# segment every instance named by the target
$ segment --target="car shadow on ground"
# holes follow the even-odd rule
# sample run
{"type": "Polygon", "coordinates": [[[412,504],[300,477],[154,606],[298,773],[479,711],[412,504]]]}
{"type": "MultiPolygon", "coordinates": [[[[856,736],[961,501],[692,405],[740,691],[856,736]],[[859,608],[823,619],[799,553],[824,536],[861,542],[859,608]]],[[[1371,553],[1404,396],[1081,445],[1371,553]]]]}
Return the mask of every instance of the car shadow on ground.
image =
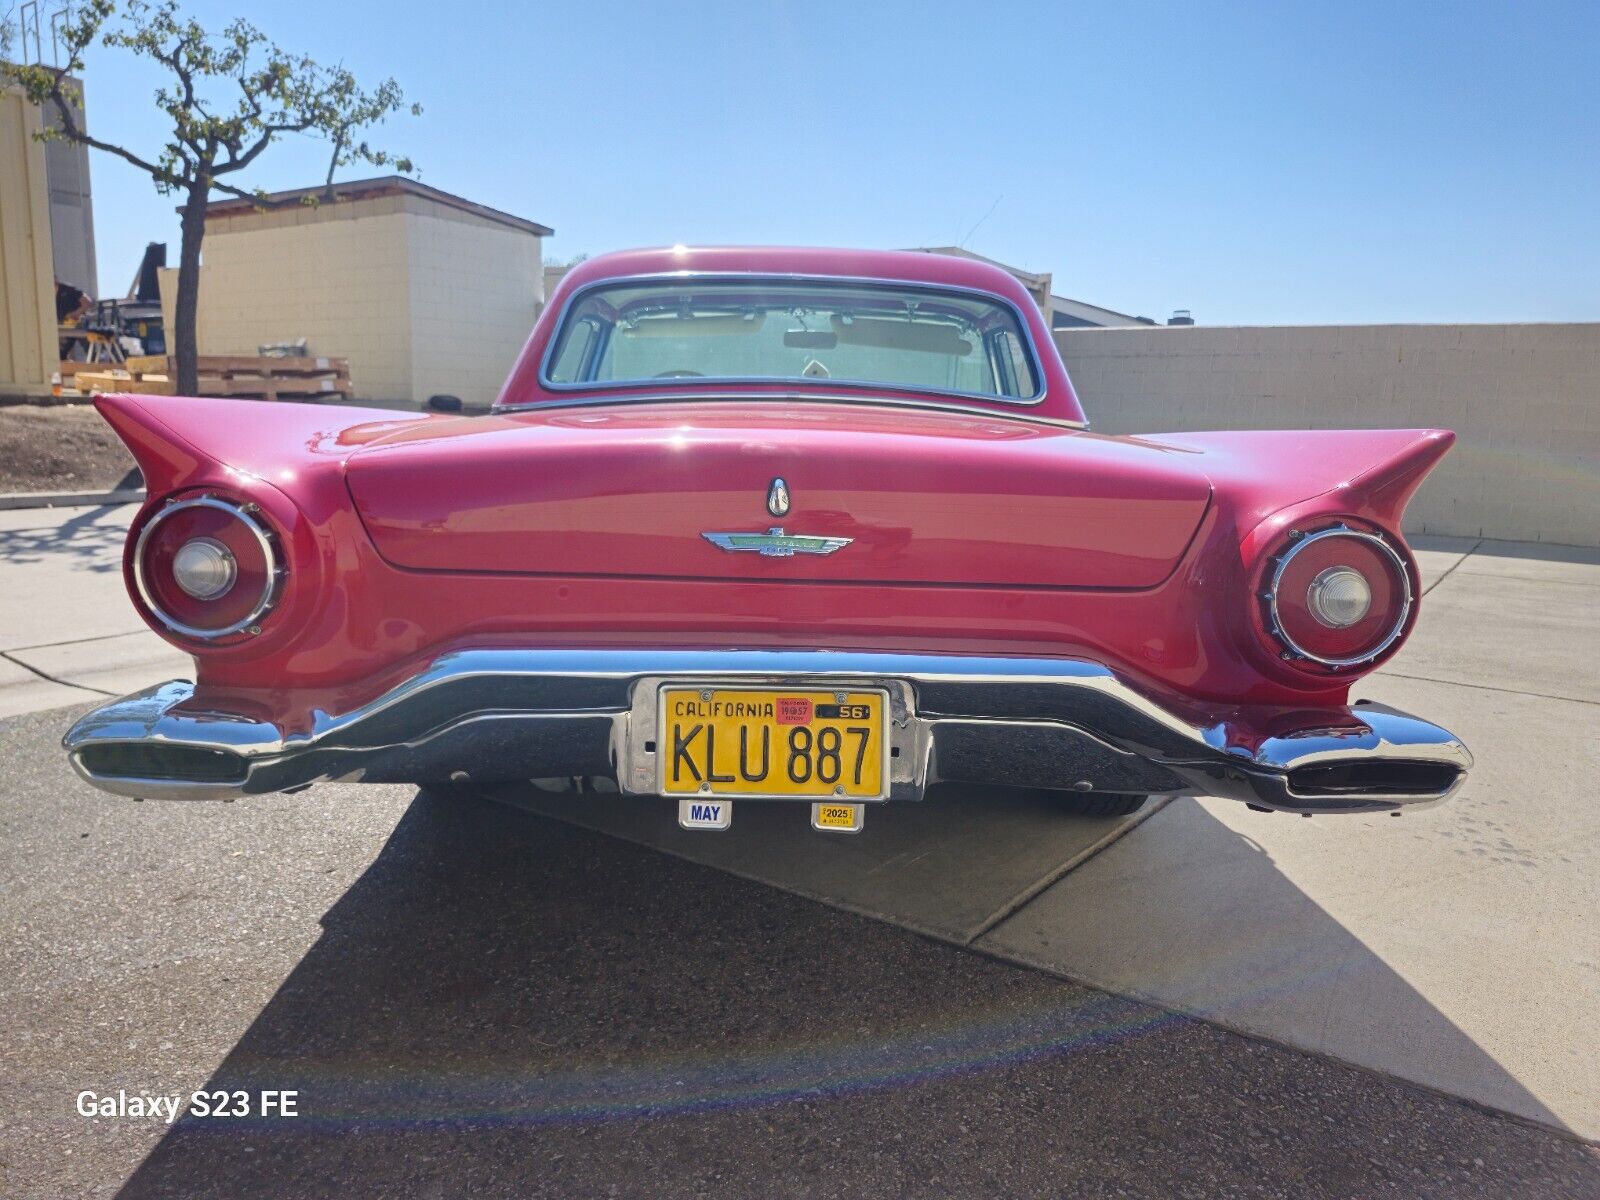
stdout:
{"type": "Polygon", "coordinates": [[[1513,1179],[1547,1195],[1600,1187],[1600,1169],[1582,1148],[1541,1131],[1338,1065],[973,954],[719,872],[506,807],[421,792],[369,869],[324,917],[322,934],[215,1073],[210,1087],[298,1089],[298,1119],[178,1122],[125,1184],[122,1197],[536,1195],[1213,1194],[1231,1184],[1300,1193],[1306,1180],[1347,1197],[1390,1185],[1413,1195],[1502,1194],[1513,1179]]]}

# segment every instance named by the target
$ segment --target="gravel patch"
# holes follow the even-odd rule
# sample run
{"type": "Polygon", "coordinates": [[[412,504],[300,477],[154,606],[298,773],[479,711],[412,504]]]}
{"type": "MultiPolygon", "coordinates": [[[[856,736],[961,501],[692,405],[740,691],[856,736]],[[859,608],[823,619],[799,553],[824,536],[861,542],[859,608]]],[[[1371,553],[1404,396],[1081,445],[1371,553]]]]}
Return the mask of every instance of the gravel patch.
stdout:
{"type": "MultiPolygon", "coordinates": [[[[0,407],[0,492],[98,491],[114,489],[135,469],[134,460],[114,432],[90,405],[0,407]]],[[[134,481],[122,486],[139,486],[134,481]]]]}

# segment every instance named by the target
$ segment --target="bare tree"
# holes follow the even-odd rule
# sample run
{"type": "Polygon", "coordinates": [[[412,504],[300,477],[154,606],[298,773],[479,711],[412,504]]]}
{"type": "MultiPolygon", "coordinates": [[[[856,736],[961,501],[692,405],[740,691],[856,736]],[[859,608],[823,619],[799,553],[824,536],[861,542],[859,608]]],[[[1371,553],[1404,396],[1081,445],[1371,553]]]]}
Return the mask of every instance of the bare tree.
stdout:
{"type": "Polygon", "coordinates": [[[271,207],[263,192],[247,190],[225,179],[252,166],[275,140],[288,133],[321,137],[332,144],[325,196],[332,197],[332,177],[338,167],[359,161],[411,173],[411,161],[371,147],[360,132],[406,108],[399,85],[387,78],[372,92],[363,91],[343,65],[326,67],[306,56],[286,53],[246,20],[234,20],[215,36],[179,13],[175,0],[125,0],[119,11],[116,0],[84,0],[61,27],[65,63],[54,67],[0,63],[0,82],[18,83],[35,104],[53,106],[57,126],[36,136],[62,138],[114,155],[149,175],[160,193],[180,195],[181,245],[172,342],[179,393],[192,394],[197,388],[196,322],[200,259],[207,205],[215,192],[271,207]],[[80,93],[69,77],[82,72],[85,52],[94,44],[147,58],[167,69],[172,82],[155,90],[154,101],[170,123],[170,137],[152,154],[92,137],[78,120],[80,93]]]}

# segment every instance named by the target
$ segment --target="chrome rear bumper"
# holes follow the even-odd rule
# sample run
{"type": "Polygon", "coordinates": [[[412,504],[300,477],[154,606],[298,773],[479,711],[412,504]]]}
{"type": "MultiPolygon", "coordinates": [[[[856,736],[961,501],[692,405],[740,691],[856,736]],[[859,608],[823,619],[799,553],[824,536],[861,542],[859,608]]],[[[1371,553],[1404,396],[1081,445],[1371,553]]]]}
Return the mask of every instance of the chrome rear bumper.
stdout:
{"type": "Polygon", "coordinates": [[[1461,741],[1437,726],[1377,704],[1303,711],[1220,708],[1202,717],[1184,716],[1138,692],[1102,665],[1079,660],[792,651],[476,650],[449,653],[374,701],[344,713],[312,712],[309,732],[288,734],[275,725],[199,706],[191,684],[177,680],[107,704],[78,720],[63,740],[74,767],[85,780],[109,792],[142,798],[217,799],[298,789],[316,781],[423,782],[461,775],[484,781],[562,776],[613,776],[624,793],[654,792],[654,719],[658,684],[689,679],[836,687],[851,683],[888,686],[891,698],[891,799],[917,799],[935,782],[966,782],[1103,792],[1222,796],[1277,810],[1316,813],[1396,810],[1441,802],[1457,790],[1473,760],[1461,741]]]}

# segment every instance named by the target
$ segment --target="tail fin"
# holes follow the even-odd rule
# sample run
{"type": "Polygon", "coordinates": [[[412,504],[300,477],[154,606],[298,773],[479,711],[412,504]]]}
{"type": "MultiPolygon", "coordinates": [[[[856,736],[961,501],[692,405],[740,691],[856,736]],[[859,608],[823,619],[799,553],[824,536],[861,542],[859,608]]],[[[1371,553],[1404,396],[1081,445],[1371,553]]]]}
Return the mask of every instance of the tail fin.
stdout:
{"type": "Polygon", "coordinates": [[[1210,477],[1219,495],[1237,507],[1239,528],[1248,529],[1277,511],[1311,505],[1365,518],[1397,530],[1411,496],[1455,442],[1455,433],[1440,429],[1401,430],[1321,430],[1159,434],[1151,439],[1178,450],[1196,452],[1203,456],[1197,465],[1210,477]]]}
{"type": "Polygon", "coordinates": [[[219,471],[281,482],[299,467],[343,461],[354,449],[429,416],[377,409],[150,395],[109,394],[96,397],[94,406],[128,446],[145,477],[148,494],[153,497],[186,486],[217,483],[219,471]]]}
{"type": "Polygon", "coordinates": [[[1421,484],[1454,445],[1457,434],[1448,430],[1424,430],[1411,442],[1373,464],[1354,478],[1337,486],[1374,519],[1385,525],[1398,528],[1409,501],[1421,484]]]}

